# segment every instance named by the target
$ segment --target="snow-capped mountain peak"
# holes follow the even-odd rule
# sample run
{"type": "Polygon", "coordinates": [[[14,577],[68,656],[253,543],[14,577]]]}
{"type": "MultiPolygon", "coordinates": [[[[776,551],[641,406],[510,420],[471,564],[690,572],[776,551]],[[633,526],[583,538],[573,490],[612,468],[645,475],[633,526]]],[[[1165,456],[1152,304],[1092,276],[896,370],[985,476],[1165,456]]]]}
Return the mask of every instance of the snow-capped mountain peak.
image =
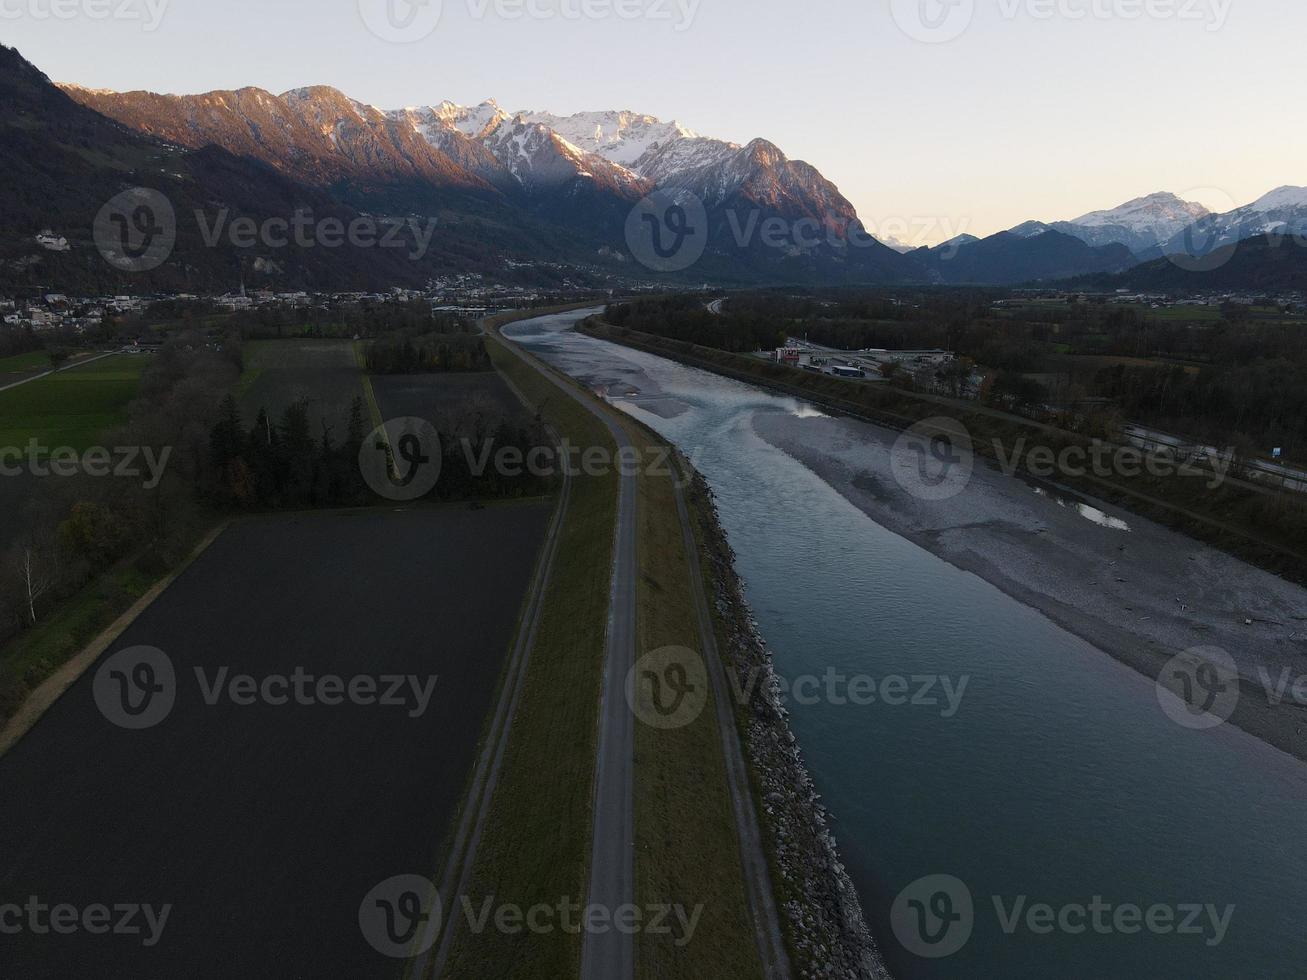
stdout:
{"type": "Polygon", "coordinates": [[[1286,185],[1272,191],[1247,206],[1247,210],[1262,213],[1285,209],[1307,208],[1307,187],[1302,187],[1286,185]]]}
{"type": "MultiPolygon", "coordinates": [[[[474,107],[463,107],[447,100],[429,109],[439,121],[471,138],[478,139],[489,135],[502,123],[510,119],[510,115],[502,109],[494,99],[489,99],[474,107]]],[[[423,111],[415,107],[410,107],[410,111],[423,111]]]]}
{"type": "Polygon", "coordinates": [[[1301,236],[1307,234],[1307,187],[1283,186],[1268,193],[1250,204],[1224,214],[1207,215],[1183,229],[1164,245],[1163,250],[1168,254],[1200,254],[1235,244],[1240,241],[1268,234],[1283,234],[1301,236]]]}
{"type": "Polygon", "coordinates": [[[1110,226],[1120,226],[1138,232],[1148,232],[1157,231],[1159,239],[1168,237],[1176,231],[1210,213],[1203,205],[1193,202],[1188,202],[1169,192],[1159,192],[1132,200],[1113,209],[1090,212],[1068,223],[1086,228],[1100,228],[1110,226]]]}
{"type": "Polygon", "coordinates": [[[1122,243],[1138,255],[1150,252],[1197,221],[1207,217],[1210,212],[1201,204],[1186,201],[1169,192],[1159,192],[1131,200],[1114,208],[1090,212],[1072,220],[1047,223],[1036,221],[1026,222],[1011,229],[1011,233],[1021,237],[1033,237],[1052,229],[1077,238],[1095,247],[1122,243]]]}
{"type": "Polygon", "coordinates": [[[652,116],[625,110],[615,111],[583,112],[564,117],[545,112],[527,111],[519,114],[527,121],[544,125],[586,152],[593,153],[625,167],[632,167],[652,149],[659,148],[680,140],[697,138],[697,134],[674,121],[666,123],[652,116]]]}

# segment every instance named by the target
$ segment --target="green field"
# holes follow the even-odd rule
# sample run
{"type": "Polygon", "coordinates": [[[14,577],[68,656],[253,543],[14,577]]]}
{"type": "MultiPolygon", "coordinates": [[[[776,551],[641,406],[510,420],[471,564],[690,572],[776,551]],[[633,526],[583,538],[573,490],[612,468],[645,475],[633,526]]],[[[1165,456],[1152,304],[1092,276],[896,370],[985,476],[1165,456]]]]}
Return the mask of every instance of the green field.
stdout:
{"type": "Polygon", "coordinates": [[[35,351],[0,359],[0,385],[16,380],[20,380],[22,375],[49,369],[51,365],[48,354],[44,351],[35,351]]]}
{"type": "Polygon", "coordinates": [[[33,437],[43,446],[51,448],[70,447],[80,451],[95,445],[104,433],[127,422],[129,405],[138,390],[141,375],[149,361],[147,355],[116,355],[84,366],[72,368],[0,393],[0,447],[25,447],[33,437]]]}

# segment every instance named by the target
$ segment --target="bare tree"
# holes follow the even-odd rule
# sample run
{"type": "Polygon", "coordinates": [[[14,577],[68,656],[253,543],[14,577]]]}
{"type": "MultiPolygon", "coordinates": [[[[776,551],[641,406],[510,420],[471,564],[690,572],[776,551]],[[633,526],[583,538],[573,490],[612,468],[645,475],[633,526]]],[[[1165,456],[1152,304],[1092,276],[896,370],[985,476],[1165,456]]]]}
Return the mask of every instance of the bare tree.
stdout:
{"type": "Polygon", "coordinates": [[[55,586],[57,578],[56,565],[52,553],[43,556],[37,548],[27,544],[21,550],[19,573],[23,584],[30,623],[34,626],[37,621],[36,602],[55,586]]]}
{"type": "Polygon", "coordinates": [[[10,550],[4,563],[8,573],[10,603],[23,608],[23,617],[31,626],[37,623],[40,600],[58,586],[60,569],[57,538],[53,528],[47,525],[40,524],[29,530],[10,550]]]}

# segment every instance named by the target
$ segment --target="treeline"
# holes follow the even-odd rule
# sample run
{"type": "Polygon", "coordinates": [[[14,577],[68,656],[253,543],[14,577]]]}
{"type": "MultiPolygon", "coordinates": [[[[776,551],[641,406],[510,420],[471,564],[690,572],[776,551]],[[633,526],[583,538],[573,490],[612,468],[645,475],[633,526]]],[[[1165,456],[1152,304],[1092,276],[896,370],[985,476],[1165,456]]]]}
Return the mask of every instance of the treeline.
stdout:
{"type": "Polygon", "coordinates": [[[333,304],[326,308],[315,306],[293,307],[267,306],[238,311],[231,315],[231,322],[246,339],[319,338],[372,338],[403,331],[414,334],[429,332],[465,332],[468,326],[462,318],[446,313],[433,314],[429,304],[423,300],[400,303],[361,300],[333,304]]]}
{"type": "MultiPolygon", "coordinates": [[[[223,402],[209,437],[209,472],[201,490],[211,503],[223,509],[262,510],[350,507],[377,504],[378,496],[365,484],[360,466],[360,451],[369,432],[361,397],[354,400],[343,442],[334,442],[327,427],[314,434],[305,405],[291,405],[275,423],[262,411],[247,429],[235,399],[229,395],[223,402]]],[[[534,475],[516,467],[500,467],[494,462],[506,449],[513,459],[524,459],[533,447],[552,444],[539,426],[514,425],[507,421],[479,418],[470,427],[438,426],[442,454],[440,476],[428,499],[442,501],[519,498],[547,493],[551,482],[548,474],[534,475]]]]}
{"type": "Polygon", "coordinates": [[[17,328],[6,326],[0,326],[0,358],[18,355],[40,350],[45,346],[30,328],[17,328]]]}
{"type": "Polygon", "coordinates": [[[1045,404],[1081,405],[1062,422],[1075,426],[1107,427],[1122,420],[1137,421],[1200,438],[1263,452],[1279,446],[1292,458],[1307,459],[1307,326],[1289,317],[1267,297],[1259,307],[1227,303],[1218,308],[1195,307],[1191,316],[1077,297],[1057,299],[996,290],[878,289],[860,290],[757,291],[731,296],[721,317],[702,312],[699,298],[648,300],[610,311],[609,322],[657,335],[740,353],[786,333],[841,350],[943,348],[974,364],[989,380],[977,393],[991,403],[1043,418],[1045,404]],[[1129,358],[1153,362],[1104,366],[1103,357],[1129,358]]]}
{"type": "Polygon", "coordinates": [[[208,299],[157,301],[141,312],[107,317],[101,332],[106,336],[143,335],[157,328],[178,329],[218,329],[236,333],[248,340],[310,338],[316,339],[371,338],[403,331],[416,334],[429,332],[470,333],[471,327],[465,319],[446,312],[433,314],[428,303],[420,300],[400,303],[365,300],[344,301],[324,306],[300,306],[268,305],[233,311],[224,310],[208,299]]]}
{"type": "Polygon", "coordinates": [[[59,604],[83,593],[94,580],[113,569],[122,576],[104,578],[62,634],[47,638],[39,655],[30,656],[19,666],[10,660],[0,661],[0,723],[63,661],[95,636],[131,600],[118,597],[120,578],[151,580],[177,564],[191,547],[205,519],[194,489],[206,470],[208,431],[225,392],[234,384],[240,372],[229,356],[206,345],[199,335],[181,335],[165,347],[147,366],[125,428],[105,435],[103,445],[148,448],[156,461],[167,459],[157,486],[147,487],[148,472],[137,457],[140,477],[12,476],[15,503],[5,511],[0,528],[0,642],[13,641],[45,621],[59,604]]]}
{"type": "Polygon", "coordinates": [[[1249,363],[1225,363],[1192,373],[1179,366],[1161,370],[1123,366],[1110,367],[1097,373],[1098,390],[1119,403],[1126,418],[1148,421],[1160,428],[1174,430],[1215,444],[1232,445],[1245,451],[1265,453],[1271,447],[1283,448],[1288,458],[1307,459],[1307,372],[1302,364],[1283,359],[1259,359],[1249,363]]]}
{"type": "Polygon", "coordinates": [[[366,353],[366,363],[369,373],[380,375],[488,371],[493,367],[482,337],[453,334],[429,334],[415,338],[407,336],[380,339],[368,346],[366,353]]]}
{"type": "Polygon", "coordinates": [[[750,352],[760,350],[771,350],[784,345],[787,335],[785,328],[774,316],[745,313],[720,316],[707,310],[704,299],[697,297],[677,297],[642,300],[636,303],[608,306],[605,316],[606,321],[614,325],[671,339],[687,341],[731,352],[750,352]]]}

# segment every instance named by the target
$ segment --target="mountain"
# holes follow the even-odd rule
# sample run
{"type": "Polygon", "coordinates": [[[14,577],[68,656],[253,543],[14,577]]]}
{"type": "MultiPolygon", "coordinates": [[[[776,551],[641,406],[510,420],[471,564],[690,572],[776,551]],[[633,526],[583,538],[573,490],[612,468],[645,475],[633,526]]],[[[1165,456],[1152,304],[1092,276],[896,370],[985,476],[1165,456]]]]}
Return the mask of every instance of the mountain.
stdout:
{"type": "Polygon", "coordinates": [[[679,124],[628,111],[582,113],[565,117],[537,111],[509,113],[491,99],[471,108],[449,102],[384,111],[322,86],[275,94],[253,88],[188,96],[109,92],[66,86],[69,96],[138,131],[190,149],[211,145],[260,160],[290,177],[322,188],[353,207],[478,215],[502,227],[513,227],[515,213],[526,217],[529,227],[558,228],[586,243],[591,257],[626,255],[625,226],[636,205],[657,188],[701,199],[710,227],[704,266],[686,273],[732,280],[859,281],[921,280],[925,274],[916,263],[861,235],[854,206],[810,164],[791,160],[772,143],[759,138],[744,146],[700,136],[679,124]],[[805,232],[779,244],[756,232],[776,219],[805,232]]]}
{"type": "Polygon", "coordinates": [[[1113,209],[1091,212],[1070,221],[1051,222],[1029,221],[1010,229],[1010,233],[1023,238],[1035,237],[1052,230],[1075,237],[1093,247],[1123,244],[1138,256],[1148,255],[1190,225],[1209,214],[1208,210],[1200,204],[1184,201],[1174,194],[1162,192],[1131,200],[1113,209]]]}
{"type": "Polygon", "coordinates": [[[1133,290],[1143,292],[1187,294],[1202,292],[1256,292],[1307,291],[1307,239],[1273,235],[1247,238],[1206,254],[1204,263],[1191,263],[1185,259],[1163,258],[1140,265],[1120,276],[1095,278],[1091,284],[1097,287],[1133,290]]]}
{"type": "MultiPolygon", "coordinates": [[[[525,121],[545,126],[585,152],[597,154],[638,174],[645,175],[646,163],[662,149],[676,142],[701,139],[696,134],[675,122],[665,123],[655,117],[628,111],[586,112],[564,117],[545,112],[528,111],[519,114],[525,121]]],[[[725,147],[732,145],[710,140],[706,141],[725,147]]]]}
{"type": "MultiPolygon", "coordinates": [[[[281,109],[249,89],[207,115],[228,123],[234,101],[269,122],[264,128],[233,127],[230,141],[237,151],[186,135],[183,115],[159,113],[154,136],[110,119],[69,96],[14,50],[0,45],[0,163],[6,174],[6,193],[0,200],[0,283],[4,288],[112,293],[160,291],[221,292],[240,286],[379,290],[393,285],[420,287],[432,277],[449,271],[490,273],[502,269],[504,256],[559,255],[578,246],[551,230],[533,231],[520,219],[496,223],[461,212],[439,212],[440,224],[414,223],[433,232],[427,246],[419,249],[406,232],[391,248],[378,245],[381,233],[409,219],[413,209],[360,211],[343,200],[375,180],[365,152],[370,145],[394,181],[386,193],[397,195],[405,182],[420,194],[437,169],[452,169],[425,144],[417,146],[358,106],[342,103],[329,91],[304,92],[281,106],[297,105],[297,113],[281,109]],[[176,240],[163,263],[147,271],[123,272],[106,261],[96,241],[97,217],[107,203],[140,186],[158,193],[174,215],[176,240]],[[247,244],[234,235],[236,223],[286,223],[301,214],[346,228],[358,220],[379,231],[372,244],[314,242],[322,247],[285,247],[262,236],[247,244]],[[319,126],[343,114],[354,120],[342,129],[370,130],[352,141],[355,155],[298,154],[314,145],[305,135],[317,110],[319,126]],[[35,239],[45,229],[68,240],[68,251],[45,249],[35,239]]],[[[482,181],[455,175],[451,199],[493,204],[499,195],[482,181]]],[[[141,98],[132,103],[190,113],[195,105],[141,98]]],[[[498,210],[507,217],[517,214],[505,204],[498,210]]]]}
{"type": "Polygon", "coordinates": [[[1201,257],[1245,240],[1273,233],[1302,237],[1307,236],[1307,187],[1284,186],[1272,191],[1250,204],[1223,214],[1208,214],[1195,221],[1160,245],[1160,254],[1201,257]]]}
{"type": "Polygon", "coordinates": [[[1120,272],[1136,264],[1133,254],[1122,244],[1094,247],[1073,236],[1052,229],[1024,236],[1013,232],[1002,232],[984,239],[960,244],[948,244],[916,250],[910,256],[928,268],[936,281],[946,284],[976,284],[1015,285],[1031,282],[1060,280],[1088,274],[1120,272]]]}
{"type": "Polygon", "coordinates": [[[1184,228],[1211,213],[1202,205],[1194,202],[1187,202],[1170,193],[1156,193],[1148,196],[1135,199],[1113,209],[1093,212],[1053,227],[1064,231],[1063,224],[1073,226],[1075,230],[1066,230],[1091,245],[1124,244],[1138,255],[1170,239],[1184,228]]]}
{"type": "Polygon", "coordinates": [[[682,125],[631,111],[584,112],[565,117],[539,111],[507,113],[491,99],[474,108],[446,102],[428,111],[431,118],[443,121],[444,129],[433,127],[425,135],[453,155],[447,141],[466,138],[480,142],[520,182],[537,212],[559,221],[582,214],[590,224],[600,220],[609,229],[652,189],[693,193],[703,204],[711,225],[707,260],[718,275],[739,275],[741,263],[754,272],[779,277],[854,279],[920,278],[920,269],[894,259],[878,242],[851,249],[847,242],[857,225],[856,209],[813,166],[790,159],[772,143],[758,138],[745,146],[700,136],[682,125]],[[770,248],[752,234],[742,244],[740,231],[777,217],[792,227],[797,221],[816,222],[821,242],[807,247],[797,241],[782,249],[770,248]]]}
{"type": "Polygon", "coordinates": [[[491,99],[472,107],[449,102],[384,111],[322,85],[275,94],[254,87],[184,96],[54,86],[13,52],[8,52],[4,160],[12,177],[3,209],[18,237],[3,244],[29,280],[77,263],[98,207],[124,187],[151,186],[175,201],[182,215],[218,211],[265,220],[307,209],[347,221],[362,214],[439,221],[440,233],[420,260],[373,253],[345,263],[348,250],[233,251],[220,241],[198,253],[192,231],[180,232],[179,255],[156,275],[200,288],[201,281],[236,282],[248,265],[266,278],[308,283],[338,272],[343,281],[403,285],[452,271],[503,272],[506,258],[588,264],[642,278],[658,267],[631,242],[632,227],[682,246],[687,228],[640,210],[659,197],[686,203],[706,222],[691,261],[661,270],[689,281],[829,283],[1019,283],[1123,272],[1139,260],[1199,240],[1207,250],[1276,228],[1307,229],[1307,188],[1283,188],[1229,215],[1210,215],[1200,206],[1162,192],[1059,223],[1028,222],[982,241],[965,235],[935,248],[891,247],[864,233],[853,205],[816,169],[762,138],[743,145],[700,135],[677,122],[626,110],[556,115],[543,111],[508,112],[491,99]],[[72,253],[33,253],[36,233],[48,227],[76,244],[72,253]]]}
{"type": "Polygon", "coordinates": [[[383,206],[425,211],[499,195],[490,182],[464,168],[426,139],[406,117],[390,115],[352,100],[334,88],[320,86],[298,89],[277,96],[256,87],[186,96],[160,95],[141,91],[121,93],[65,86],[64,91],[82,104],[143,133],[193,150],[213,144],[237,155],[257,158],[294,179],[329,189],[343,200],[364,207],[383,206]]]}

